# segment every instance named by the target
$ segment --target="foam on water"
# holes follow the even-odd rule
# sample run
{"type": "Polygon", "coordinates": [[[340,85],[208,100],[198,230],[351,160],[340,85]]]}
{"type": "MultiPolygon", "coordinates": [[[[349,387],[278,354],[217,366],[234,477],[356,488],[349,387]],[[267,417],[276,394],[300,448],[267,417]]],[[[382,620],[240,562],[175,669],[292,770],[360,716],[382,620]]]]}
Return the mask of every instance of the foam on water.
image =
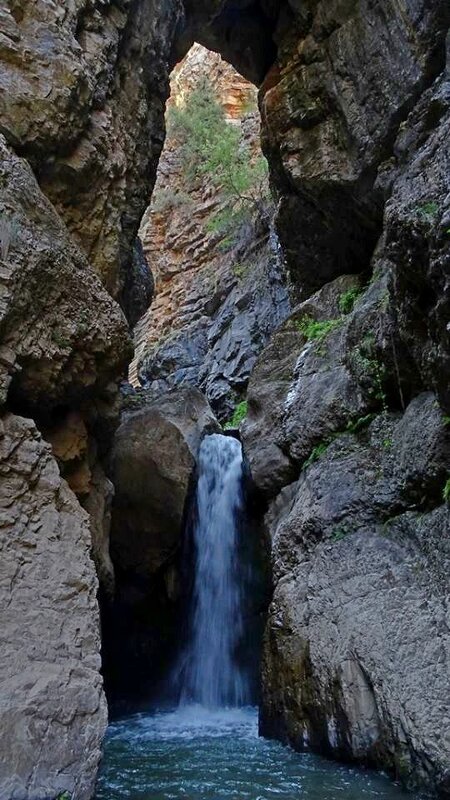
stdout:
{"type": "Polygon", "coordinates": [[[340,766],[309,754],[299,754],[276,742],[258,738],[258,709],[244,706],[248,691],[246,677],[235,656],[242,633],[242,589],[238,559],[239,514],[242,502],[242,456],[240,443],[229,437],[214,435],[205,438],[200,450],[199,477],[196,497],[197,520],[193,534],[195,575],[188,645],[181,657],[178,672],[182,702],[175,710],[138,714],[109,725],[95,800],[272,800],[364,800],[372,798],[398,800],[404,793],[385,777],[340,766]]]}
{"type": "Polygon", "coordinates": [[[249,800],[300,800],[399,800],[406,795],[384,776],[345,767],[310,754],[299,754],[278,743],[258,737],[257,710],[252,708],[209,710],[193,704],[172,711],[138,715],[110,724],[105,745],[105,755],[98,784],[96,800],[249,800]]]}

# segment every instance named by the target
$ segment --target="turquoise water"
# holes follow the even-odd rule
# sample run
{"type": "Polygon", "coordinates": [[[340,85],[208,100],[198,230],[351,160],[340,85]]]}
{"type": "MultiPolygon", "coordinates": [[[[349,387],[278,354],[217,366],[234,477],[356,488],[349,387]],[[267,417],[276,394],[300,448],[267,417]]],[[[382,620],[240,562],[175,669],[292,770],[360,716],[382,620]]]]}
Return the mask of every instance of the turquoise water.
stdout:
{"type": "Polygon", "coordinates": [[[383,800],[413,799],[384,776],[341,766],[310,754],[299,754],[275,742],[257,736],[257,710],[252,708],[210,711],[198,706],[188,706],[175,711],[136,715],[111,724],[108,730],[103,761],[97,787],[96,800],[227,800],[300,800],[361,800],[372,798],[383,800]]]}

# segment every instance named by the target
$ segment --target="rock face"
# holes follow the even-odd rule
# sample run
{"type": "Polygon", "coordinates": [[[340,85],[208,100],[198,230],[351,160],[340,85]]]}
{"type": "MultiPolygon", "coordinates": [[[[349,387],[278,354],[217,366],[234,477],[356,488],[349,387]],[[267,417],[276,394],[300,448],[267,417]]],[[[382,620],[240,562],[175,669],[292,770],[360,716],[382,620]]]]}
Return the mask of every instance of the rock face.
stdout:
{"type": "Polygon", "coordinates": [[[303,471],[297,483],[282,492],[270,517],[276,587],[266,633],[263,667],[262,733],[282,738],[300,749],[308,746],[342,759],[352,759],[387,769],[410,784],[425,783],[445,788],[448,778],[449,728],[448,681],[450,658],[448,571],[450,562],[449,509],[439,504],[440,492],[449,467],[449,437],[433,394],[422,394],[413,400],[402,417],[388,416],[382,424],[377,419],[363,434],[344,433],[330,444],[325,454],[303,471]],[[429,511],[420,504],[426,495],[429,511]]]}
{"type": "Polygon", "coordinates": [[[398,155],[393,146],[401,125],[422,94],[445,67],[445,35],[449,25],[449,11],[445,2],[429,3],[425,0],[408,2],[401,8],[386,1],[375,5],[365,0],[356,3],[335,0],[303,4],[291,2],[279,13],[278,36],[281,40],[278,60],[264,81],[261,93],[263,147],[273,169],[272,177],[282,195],[278,215],[278,228],[299,300],[342,272],[359,272],[368,265],[381,229],[383,206],[386,196],[379,172],[389,171],[391,158],[398,155]]]}
{"type": "Polygon", "coordinates": [[[176,25],[182,14],[181,3],[148,0],[138,3],[92,3],[83,0],[67,10],[63,3],[41,3],[22,9],[14,0],[8,0],[1,13],[2,43],[2,97],[0,109],[3,133],[10,144],[30,161],[38,176],[40,184],[109,291],[115,296],[119,295],[132,255],[132,248],[164,138],[164,105],[168,92],[168,62],[176,25]]]}
{"type": "Polygon", "coordinates": [[[450,471],[447,417],[449,409],[448,380],[449,246],[449,156],[443,143],[449,134],[449,85],[445,65],[445,36],[450,19],[444,4],[408,3],[401,11],[393,5],[317,3],[305,8],[291,2],[293,25],[283,28],[280,14],[278,61],[264,81],[260,94],[264,147],[280,197],[277,226],[285,250],[294,296],[301,301],[258,358],[248,388],[248,416],[242,428],[244,445],[255,481],[271,502],[266,522],[272,538],[275,593],[265,634],[261,732],[341,758],[382,766],[411,785],[426,784],[449,797],[448,680],[450,669],[448,622],[449,509],[444,488],[450,471]]]}
{"type": "MultiPolygon", "coordinates": [[[[130,369],[130,379],[136,386],[138,381],[156,393],[178,386],[189,385],[201,388],[221,419],[229,417],[245,391],[250,373],[257,355],[267,341],[269,335],[286,316],[289,306],[282,255],[271,221],[273,214],[266,204],[267,219],[248,222],[237,232],[218,232],[210,225],[223,212],[227,202],[207,176],[189,180],[184,175],[180,142],[175,133],[169,133],[158,169],[158,176],[150,207],[141,225],[141,237],[156,280],[156,296],[154,302],[135,330],[135,358],[130,369]]],[[[259,150],[259,118],[256,112],[256,90],[217,55],[196,44],[174,72],[171,82],[171,104],[177,106],[206,77],[224,109],[228,122],[241,125],[245,140],[257,158],[259,150]]]]}
{"type": "Polygon", "coordinates": [[[1,797],[46,800],[67,789],[74,800],[92,797],[106,717],[101,675],[97,576],[89,554],[92,549],[104,590],[112,592],[113,575],[108,546],[108,514],[112,490],[99,464],[117,419],[118,386],[132,354],[127,322],[113,298],[119,298],[133,322],[145,308],[136,309],[134,274],[142,282],[143,270],[133,257],[138,226],[153,181],[164,136],[164,104],[168,89],[168,65],[181,3],[125,2],[23,3],[7,0],[0,9],[0,406],[2,425],[1,527],[3,556],[1,570],[2,613],[1,718],[1,797]],[[35,424],[53,443],[56,462],[40,438],[35,424]],[[58,466],[77,494],[78,500],[60,475],[58,466]],[[79,500],[90,510],[90,520],[79,500]]]}
{"type": "Polygon", "coordinates": [[[448,153],[441,147],[450,123],[448,84],[443,77],[424,93],[394,144],[395,157],[384,187],[390,194],[370,274],[338,277],[299,305],[259,357],[249,385],[249,413],[241,434],[256,483],[272,499],[267,521],[272,539],[275,592],[266,633],[263,670],[262,732],[338,757],[385,767],[410,785],[427,784],[448,797],[449,754],[447,689],[450,666],[450,640],[448,630],[448,575],[450,512],[442,494],[450,471],[450,441],[444,411],[448,412],[448,386],[443,377],[448,368],[448,341],[442,314],[449,301],[449,250],[444,226],[448,217],[448,153]]]}
{"type": "Polygon", "coordinates": [[[104,668],[111,702],[141,700],[159,671],[168,647],[179,639],[172,630],[178,596],[178,564],[187,498],[194,478],[199,445],[203,436],[221,430],[205,398],[197,389],[185,388],[170,392],[151,402],[143,393],[126,397],[129,407],[115,436],[111,456],[110,474],[116,491],[112,511],[111,553],[115,568],[116,588],[114,600],[104,606],[103,646],[104,668]]]}
{"type": "Polygon", "coordinates": [[[10,390],[17,401],[28,410],[42,414],[45,410],[72,400],[88,402],[101,391],[125,364],[130,353],[126,324],[120,311],[106,292],[82,253],[72,242],[66,228],[50,203],[44,196],[27,162],[17,157],[0,137],[1,204],[4,210],[2,215],[1,308],[2,335],[0,373],[3,405],[10,390]]]}
{"type": "Polygon", "coordinates": [[[202,437],[217,430],[218,425],[204,397],[195,389],[185,389],[167,394],[126,415],[116,433],[111,458],[111,475],[115,489],[112,547],[113,557],[123,571],[131,569],[147,576],[159,569],[179,545],[184,508],[191,477],[195,467],[197,451],[202,437]]]}
{"type": "Polygon", "coordinates": [[[107,717],[106,705],[100,674],[100,646],[95,569],[90,557],[89,519],[60,475],[55,461],[32,421],[8,413],[1,422],[0,457],[0,494],[1,536],[0,595],[2,623],[0,633],[2,655],[1,670],[0,795],[11,800],[31,797],[40,800],[68,791],[75,799],[86,800],[92,796],[107,717]]]}

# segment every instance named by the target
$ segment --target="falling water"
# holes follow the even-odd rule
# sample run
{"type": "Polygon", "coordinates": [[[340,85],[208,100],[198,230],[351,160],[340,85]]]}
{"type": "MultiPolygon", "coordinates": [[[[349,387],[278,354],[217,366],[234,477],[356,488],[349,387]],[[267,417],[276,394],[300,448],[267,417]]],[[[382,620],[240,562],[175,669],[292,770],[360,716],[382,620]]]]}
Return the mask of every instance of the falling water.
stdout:
{"type": "Polygon", "coordinates": [[[196,521],[193,532],[194,562],[194,580],[192,601],[190,611],[189,643],[185,652],[181,676],[181,703],[194,702],[206,707],[240,706],[248,702],[248,684],[243,671],[237,662],[236,653],[243,630],[242,597],[238,551],[239,522],[242,510],[242,452],[240,443],[232,437],[215,434],[206,437],[201,444],[199,458],[199,473],[196,497],[196,521]]]}
{"type": "MultiPolygon", "coordinates": [[[[113,723],[109,727],[95,800],[237,800],[269,800],[275,796],[281,800],[405,800],[402,791],[385,777],[340,766],[310,754],[298,754],[276,742],[258,738],[258,709],[247,706],[249,691],[245,676],[235,656],[243,633],[243,571],[238,559],[242,492],[242,459],[240,443],[230,437],[214,435],[205,438],[201,447],[196,502],[196,521],[193,532],[194,560],[195,569],[192,602],[189,609],[189,643],[179,670],[182,689],[182,703],[175,709],[140,713],[113,723]]],[[[406,800],[420,800],[409,795],[406,800]]]]}

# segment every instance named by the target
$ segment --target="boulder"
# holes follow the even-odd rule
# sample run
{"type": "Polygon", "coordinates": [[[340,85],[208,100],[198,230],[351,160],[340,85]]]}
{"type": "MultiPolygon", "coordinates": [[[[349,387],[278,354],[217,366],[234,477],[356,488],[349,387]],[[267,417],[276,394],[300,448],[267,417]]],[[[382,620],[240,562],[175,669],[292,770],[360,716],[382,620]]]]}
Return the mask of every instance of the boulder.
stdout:
{"type": "Polygon", "coordinates": [[[103,672],[111,706],[121,711],[141,708],[142,700],[161,690],[161,681],[166,682],[170,674],[171,655],[182,634],[179,628],[180,571],[188,569],[183,559],[182,536],[186,505],[195,472],[198,450],[202,436],[221,430],[205,398],[198,390],[187,388],[173,391],[152,400],[146,392],[126,394],[124,417],[114,439],[109,471],[116,491],[112,511],[111,550],[115,579],[115,594],[106,596],[102,608],[102,640],[103,672]]]}
{"type": "Polygon", "coordinates": [[[218,430],[218,425],[205,398],[198,390],[186,388],[164,394],[138,410],[126,413],[116,433],[111,456],[111,476],[115,489],[112,531],[112,554],[114,563],[124,572],[129,570],[147,577],[159,569],[179,545],[185,504],[196,463],[196,458],[201,439],[204,435],[218,430]]]}

